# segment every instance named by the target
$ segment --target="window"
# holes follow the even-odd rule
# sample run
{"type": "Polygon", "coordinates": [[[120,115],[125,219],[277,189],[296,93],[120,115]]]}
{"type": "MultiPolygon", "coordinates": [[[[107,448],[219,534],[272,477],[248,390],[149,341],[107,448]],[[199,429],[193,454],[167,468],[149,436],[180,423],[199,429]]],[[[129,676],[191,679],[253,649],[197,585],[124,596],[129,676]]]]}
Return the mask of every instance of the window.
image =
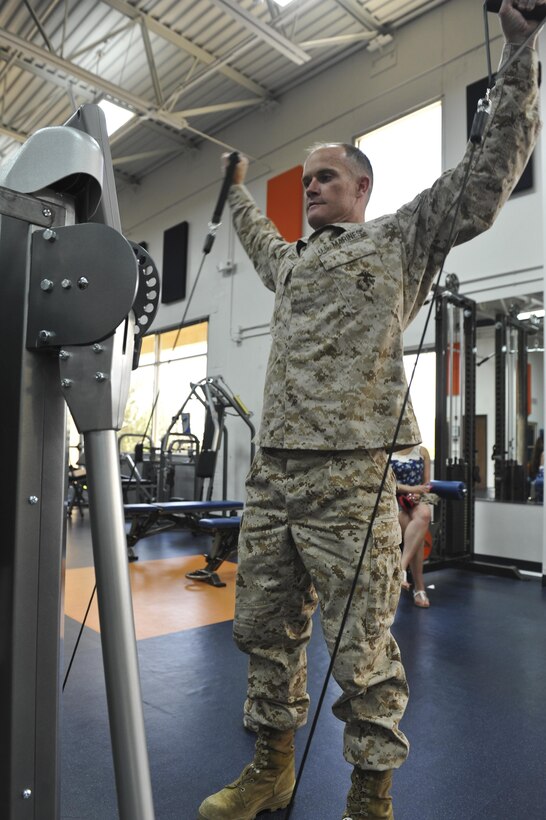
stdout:
{"type": "MultiPolygon", "coordinates": [[[[185,401],[190,391],[190,383],[195,383],[206,377],[208,322],[205,321],[182,328],[143,337],[138,370],[132,371],[130,391],[125,413],[124,425],[119,434],[147,434],[155,445],[159,445],[161,439],[185,401]]],[[[202,441],[205,411],[199,400],[192,399],[184,409],[184,413],[189,413],[190,430],[202,441]]],[[[126,451],[134,449],[135,438],[127,439],[126,451]]]]}
{"type": "Polygon", "coordinates": [[[366,211],[366,218],[369,220],[394,211],[405,203],[410,201],[422,190],[430,186],[442,173],[442,104],[438,101],[402,117],[373,131],[359,137],[355,141],[356,146],[368,156],[374,170],[374,186],[370,201],[366,211]]]}
{"type": "Polygon", "coordinates": [[[410,391],[410,397],[422,438],[422,443],[428,450],[433,461],[435,454],[436,378],[436,355],[434,351],[422,351],[416,365],[416,354],[404,354],[404,366],[408,383],[415,368],[415,372],[410,391]]]}

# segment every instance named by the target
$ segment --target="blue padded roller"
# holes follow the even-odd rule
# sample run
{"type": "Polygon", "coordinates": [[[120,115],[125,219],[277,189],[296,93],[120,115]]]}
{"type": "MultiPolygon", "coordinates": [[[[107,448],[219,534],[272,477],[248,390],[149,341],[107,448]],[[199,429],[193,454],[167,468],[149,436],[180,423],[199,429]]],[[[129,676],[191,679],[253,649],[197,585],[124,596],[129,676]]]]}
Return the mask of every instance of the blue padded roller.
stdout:
{"type": "Polygon", "coordinates": [[[241,516],[231,516],[227,517],[205,518],[199,519],[199,527],[212,530],[225,529],[235,529],[240,527],[241,520],[241,516]]]}
{"type": "Polygon", "coordinates": [[[460,481],[450,481],[432,480],[430,483],[432,492],[445,499],[462,499],[465,497],[467,490],[465,483],[460,481]]]}

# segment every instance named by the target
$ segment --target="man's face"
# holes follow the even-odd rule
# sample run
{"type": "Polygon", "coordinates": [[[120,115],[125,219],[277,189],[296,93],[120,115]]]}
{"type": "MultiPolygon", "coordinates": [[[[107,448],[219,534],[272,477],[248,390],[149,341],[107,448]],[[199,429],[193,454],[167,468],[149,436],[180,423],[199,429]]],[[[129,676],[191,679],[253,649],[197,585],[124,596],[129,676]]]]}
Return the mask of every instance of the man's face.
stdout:
{"type": "Polygon", "coordinates": [[[337,146],[316,149],[310,154],[305,162],[302,180],[306,201],[306,210],[308,223],[314,230],[328,224],[344,222],[363,222],[369,184],[369,178],[359,174],[352,163],[346,159],[344,148],[337,146]]]}

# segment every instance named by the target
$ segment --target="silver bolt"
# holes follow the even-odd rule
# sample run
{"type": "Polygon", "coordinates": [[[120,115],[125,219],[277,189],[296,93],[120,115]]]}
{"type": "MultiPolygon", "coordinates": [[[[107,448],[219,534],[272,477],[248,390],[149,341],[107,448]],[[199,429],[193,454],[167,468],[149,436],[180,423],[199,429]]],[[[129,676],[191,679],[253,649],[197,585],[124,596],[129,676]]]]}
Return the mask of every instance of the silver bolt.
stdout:
{"type": "Polygon", "coordinates": [[[49,207],[45,207],[42,209],[42,213],[44,217],[48,218],[52,216],[52,212],[50,208],[49,207]]]}
{"type": "Polygon", "coordinates": [[[33,495],[30,495],[28,499],[28,503],[31,505],[35,505],[37,504],[39,500],[37,496],[33,495]]]}
{"type": "Polygon", "coordinates": [[[93,352],[96,354],[98,354],[102,353],[103,349],[103,347],[102,345],[98,343],[94,343],[92,347],[93,352]]]}
{"type": "Polygon", "coordinates": [[[72,385],[72,381],[71,379],[63,378],[61,381],[61,387],[67,389],[69,389],[72,385]]]}
{"type": "Polygon", "coordinates": [[[98,382],[103,382],[108,379],[107,378],[107,374],[99,371],[95,373],[95,380],[98,382]]]}
{"type": "Polygon", "coordinates": [[[69,359],[71,355],[67,350],[61,349],[59,352],[59,359],[63,361],[65,361],[69,359]]]}
{"type": "Polygon", "coordinates": [[[49,242],[53,242],[56,240],[57,236],[56,232],[50,228],[46,228],[43,232],[42,236],[43,236],[44,240],[48,241],[49,242]]]}
{"type": "Polygon", "coordinates": [[[61,283],[62,288],[66,289],[70,289],[72,287],[72,283],[71,280],[67,279],[63,279],[61,283]]]}
{"type": "Polygon", "coordinates": [[[44,343],[50,342],[48,341],[53,338],[55,334],[53,332],[44,329],[39,331],[39,339],[44,343]]]}
{"type": "Polygon", "coordinates": [[[83,276],[78,279],[78,287],[82,290],[86,289],[89,284],[89,280],[85,277],[83,276]]]}
{"type": "Polygon", "coordinates": [[[49,292],[53,290],[54,284],[52,280],[48,279],[43,279],[40,284],[41,289],[45,292],[49,292]]]}
{"type": "Polygon", "coordinates": [[[21,795],[22,799],[26,800],[30,799],[32,795],[32,790],[29,788],[27,788],[23,790],[21,795]]]}

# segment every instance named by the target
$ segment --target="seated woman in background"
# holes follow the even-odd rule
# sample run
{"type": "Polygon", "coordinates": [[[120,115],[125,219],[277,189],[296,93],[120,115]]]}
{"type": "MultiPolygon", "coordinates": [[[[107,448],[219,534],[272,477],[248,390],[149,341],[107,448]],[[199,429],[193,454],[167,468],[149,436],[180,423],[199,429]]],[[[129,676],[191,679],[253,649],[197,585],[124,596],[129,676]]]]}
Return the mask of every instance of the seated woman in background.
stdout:
{"type": "Polygon", "coordinates": [[[407,569],[410,568],[414,584],[413,598],[416,606],[427,609],[430,604],[425,588],[423,571],[424,551],[424,541],[431,519],[431,507],[425,495],[430,492],[430,456],[427,449],[420,444],[394,453],[391,459],[391,465],[396,477],[397,487],[396,491],[399,507],[399,519],[402,530],[403,548],[401,559],[403,574],[403,588],[410,590],[410,585],[407,580],[407,569]]]}

